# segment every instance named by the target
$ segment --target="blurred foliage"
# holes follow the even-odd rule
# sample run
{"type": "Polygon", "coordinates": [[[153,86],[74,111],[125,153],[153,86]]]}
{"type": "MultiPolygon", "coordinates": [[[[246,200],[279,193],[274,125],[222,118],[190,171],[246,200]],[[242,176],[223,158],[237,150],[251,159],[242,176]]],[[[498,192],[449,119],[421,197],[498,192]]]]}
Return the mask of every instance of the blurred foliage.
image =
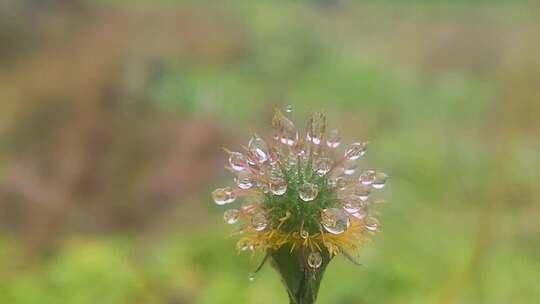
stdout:
{"type": "Polygon", "coordinates": [[[268,132],[273,107],[293,104],[293,117],[300,121],[312,110],[326,109],[331,124],[340,127],[344,139],[366,138],[372,142],[365,167],[383,168],[391,177],[385,198],[390,202],[382,208],[383,231],[363,252],[364,267],[356,268],[339,258],[329,266],[319,297],[319,303],[538,303],[540,299],[540,194],[538,187],[540,112],[540,16],[537,3],[524,1],[422,1],[406,2],[393,0],[370,3],[340,0],[296,1],[232,1],[218,4],[207,1],[114,1],[10,0],[0,3],[0,294],[0,303],[281,303],[287,300],[278,278],[270,269],[264,269],[253,284],[246,279],[261,257],[237,256],[216,207],[210,203],[209,190],[224,181],[222,146],[238,147],[253,130],[268,132]]]}

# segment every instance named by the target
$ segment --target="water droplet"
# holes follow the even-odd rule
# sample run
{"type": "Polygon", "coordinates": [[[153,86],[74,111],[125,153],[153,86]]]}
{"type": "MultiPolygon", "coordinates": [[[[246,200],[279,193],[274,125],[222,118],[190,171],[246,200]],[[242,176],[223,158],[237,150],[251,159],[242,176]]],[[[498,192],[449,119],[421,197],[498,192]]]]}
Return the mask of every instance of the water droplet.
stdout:
{"type": "Polygon", "coordinates": [[[295,146],[298,141],[298,133],[294,124],[294,123],[284,116],[282,114],[279,120],[279,138],[280,142],[286,145],[291,146],[295,146]]]}
{"type": "Polygon", "coordinates": [[[233,224],[237,222],[239,218],[239,211],[236,209],[229,209],[224,212],[224,218],[225,222],[229,224],[233,224]]]}
{"type": "Polygon", "coordinates": [[[264,193],[266,193],[270,192],[270,185],[267,183],[263,181],[257,181],[256,186],[256,187],[264,193]]]}
{"type": "Polygon", "coordinates": [[[310,252],[307,259],[308,266],[315,269],[319,268],[322,264],[322,257],[320,253],[313,251],[315,252],[310,252]]]}
{"type": "Polygon", "coordinates": [[[251,222],[252,226],[256,231],[260,231],[264,230],[267,226],[268,224],[267,220],[264,214],[260,213],[257,213],[252,216],[251,222]]]}
{"type": "Polygon", "coordinates": [[[284,111],[287,113],[291,113],[292,111],[292,107],[291,105],[287,105],[284,107],[284,111]]]}
{"type": "Polygon", "coordinates": [[[335,188],[339,190],[342,190],[346,188],[348,184],[348,180],[346,178],[339,176],[337,177],[332,177],[328,179],[328,185],[333,188],[335,188]]]}
{"type": "Polygon", "coordinates": [[[328,209],[323,209],[321,212],[321,223],[326,231],[333,234],[340,234],[344,232],[350,225],[350,220],[347,214],[343,209],[335,208],[330,208],[328,209]]]}
{"type": "Polygon", "coordinates": [[[240,189],[244,189],[244,190],[252,188],[254,184],[254,178],[252,174],[250,172],[246,171],[239,171],[235,179],[235,181],[237,185],[240,189]]]}
{"type": "Polygon", "coordinates": [[[243,252],[248,251],[252,251],[254,250],[254,246],[250,240],[245,238],[239,240],[236,245],[237,249],[243,252]]]}
{"type": "Polygon", "coordinates": [[[362,205],[358,202],[353,200],[350,200],[343,202],[343,209],[349,213],[355,213],[359,211],[362,207],[362,205]]]}
{"type": "Polygon", "coordinates": [[[270,184],[270,191],[275,195],[283,195],[287,190],[287,185],[288,187],[286,180],[282,178],[272,178],[270,184]]]}
{"type": "Polygon", "coordinates": [[[373,188],[378,189],[380,189],[384,188],[385,184],[386,184],[387,176],[385,173],[378,171],[377,171],[373,180],[372,184],[371,184],[373,188]]]}
{"type": "Polygon", "coordinates": [[[217,205],[223,205],[234,202],[236,198],[236,194],[234,193],[233,189],[229,187],[224,187],[226,188],[219,188],[213,191],[212,194],[214,201],[217,205]]]}
{"type": "Polygon", "coordinates": [[[329,178],[329,183],[331,187],[341,190],[345,189],[347,187],[348,183],[347,179],[343,177],[338,177],[330,179],[329,178]]]}
{"type": "Polygon", "coordinates": [[[333,129],[335,130],[330,131],[327,137],[327,142],[326,142],[328,147],[333,149],[338,147],[340,145],[341,141],[341,139],[339,133],[337,129],[333,129]]]}
{"type": "Polygon", "coordinates": [[[302,239],[306,239],[309,238],[309,232],[305,230],[301,230],[300,232],[300,236],[302,239]]]}
{"type": "Polygon", "coordinates": [[[359,176],[359,180],[362,184],[367,185],[371,185],[375,179],[376,173],[374,170],[368,170],[364,172],[359,176]]]}
{"type": "Polygon", "coordinates": [[[365,143],[358,143],[358,142],[350,145],[347,149],[345,153],[345,157],[350,160],[354,160],[358,159],[366,153],[366,148],[367,144],[365,143]]]}
{"type": "Polygon", "coordinates": [[[317,160],[315,164],[315,169],[316,173],[320,176],[323,176],[330,171],[333,165],[333,160],[329,158],[325,157],[317,159],[317,160]]]}
{"type": "Polygon", "coordinates": [[[343,167],[343,174],[347,175],[351,175],[355,173],[357,166],[357,165],[356,161],[352,160],[348,160],[344,162],[343,167]]]}
{"type": "Polygon", "coordinates": [[[317,145],[321,144],[322,137],[325,130],[326,124],[326,119],[325,114],[318,112],[312,114],[309,120],[308,125],[308,130],[306,136],[307,139],[314,144],[317,145]]]}
{"type": "Polygon", "coordinates": [[[372,232],[376,232],[379,231],[380,227],[379,221],[376,218],[372,217],[368,217],[364,219],[364,224],[367,230],[372,232]]]}
{"type": "Polygon", "coordinates": [[[247,160],[245,156],[241,153],[237,152],[231,152],[229,155],[229,163],[231,167],[234,171],[242,171],[246,169],[247,165],[247,160]]]}
{"type": "Polygon", "coordinates": [[[288,163],[290,167],[295,167],[298,163],[298,157],[295,153],[291,152],[290,151],[288,158],[288,163]]]}
{"type": "Polygon", "coordinates": [[[269,151],[269,162],[272,166],[276,165],[278,161],[281,157],[281,153],[280,152],[277,148],[272,146],[269,151]]]}
{"type": "Polygon", "coordinates": [[[354,217],[358,219],[363,220],[366,216],[367,214],[365,210],[361,209],[358,211],[350,214],[354,217]]]}
{"type": "Polygon", "coordinates": [[[266,143],[263,139],[256,135],[253,135],[248,144],[248,147],[250,151],[259,163],[263,163],[267,161],[269,157],[268,147],[266,143]]]}
{"type": "Polygon", "coordinates": [[[371,188],[368,186],[360,184],[356,184],[351,190],[353,194],[357,196],[360,200],[365,201],[367,201],[371,192],[371,188]]]}
{"type": "Polygon", "coordinates": [[[310,183],[307,182],[299,186],[298,190],[299,196],[303,201],[307,202],[312,201],[317,197],[319,189],[318,189],[317,185],[310,183]]]}
{"type": "Polygon", "coordinates": [[[254,282],[255,280],[255,274],[250,274],[248,277],[248,281],[250,282],[254,282]]]}

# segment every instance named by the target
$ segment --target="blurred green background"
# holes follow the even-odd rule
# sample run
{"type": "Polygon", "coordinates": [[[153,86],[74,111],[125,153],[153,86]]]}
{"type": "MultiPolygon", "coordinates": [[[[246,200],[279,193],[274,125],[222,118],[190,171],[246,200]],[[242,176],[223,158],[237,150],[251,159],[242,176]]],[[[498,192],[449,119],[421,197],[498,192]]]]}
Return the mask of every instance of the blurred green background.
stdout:
{"type": "Polygon", "coordinates": [[[362,252],[363,267],[354,266],[339,256],[329,267],[320,292],[319,303],[540,303],[540,55],[540,6],[534,1],[350,1],[328,0],[296,1],[177,1],[3,0],[0,4],[0,303],[176,303],[286,303],[286,295],[276,274],[267,266],[252,283],[246,279],[261,257],[236,254],[233,239],[225,238],[235,229],[222,221],[222,209],[213,205],[209,193],[213,188],[233,182],[226,174],[223,145],[236,150],[255,131],[268,135],[273,108],[291,104],[293,118],[301,125],[311,111],[325,110],[331,125],[341,129],[344,141],[369,140],[371,145],[363,166],[383,169],[392,178],[381,197],[390,202],[381,208],[383,230],[362,252]]]}

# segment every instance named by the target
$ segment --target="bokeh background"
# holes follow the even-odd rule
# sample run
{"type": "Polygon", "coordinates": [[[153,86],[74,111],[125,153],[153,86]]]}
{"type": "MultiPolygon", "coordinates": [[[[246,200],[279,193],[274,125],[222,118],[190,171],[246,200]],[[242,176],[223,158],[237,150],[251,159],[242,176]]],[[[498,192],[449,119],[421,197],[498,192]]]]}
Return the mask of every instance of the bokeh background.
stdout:
{"type": "Polygon", "coordinates": [[[358,267],[339,257],[330,265],[320,292],[320,303],[490,303],[540,303],[540,6],[533,1],[350,1],[328,0],[298,1],[239,1],[3,0],[0,4],[0,303],[108,304],[125,303],[287,303],[277,275],[267,266],[251,284],[247,278],[262,257],[236,254],[233,239],[225,238],[235,229],[222,221],[221,209],[211,203],[210,190],[232,182],[225,172],[223,146],[238,149],[254,131],[268,135],[273,108],[292,104],[294,118],[301,126],[311,111],[325,110],[330,124],[341,129],[344,141],[368,140],[372,143],[363,167],[381,168],[392,177],[381,197],[390,202],[381,208],[383,230],[362,252],[363,267],[358,267]]]}

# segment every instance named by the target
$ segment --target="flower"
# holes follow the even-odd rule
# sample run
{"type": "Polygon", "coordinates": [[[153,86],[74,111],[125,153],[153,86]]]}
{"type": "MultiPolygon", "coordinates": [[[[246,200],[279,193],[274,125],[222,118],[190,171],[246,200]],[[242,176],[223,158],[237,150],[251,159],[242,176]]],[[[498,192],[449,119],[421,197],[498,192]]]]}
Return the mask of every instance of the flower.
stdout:
{"type": "Polygon", "coordinates": [[[358,250],[368,234],[379,231],[379,222],[371,211],[375,201],[370,198],[372,191],[384,188],[387,176],[382,171],[370,170],[357,173],[357,161],[366,154],[367,142],[356,142],[342,148],[341,137],[336,129],[326,133],[326,116],[322,113],[314,113],[309,117],[305,132],[300,135],[294,124],[280,110],[276,110],[273,120],[273,138],[267,142],[255,133],[240,153],[227,150],[229,164],[227,168],[233,173],[236,186],[216,189],[212,192],[215,203],[219,205],[231,205],[242,198],[242,204],[236,203],[235,207],[224,212],[224,221],[230,224],[242,223],[238,233],[244,236],[236,243],[239,251],[263,251],[266,255],[265,262],[269,256],[288,289],[291,303],[314,303],[325,266],[334,256],[341,254],[356,263],[358,250]]]}

